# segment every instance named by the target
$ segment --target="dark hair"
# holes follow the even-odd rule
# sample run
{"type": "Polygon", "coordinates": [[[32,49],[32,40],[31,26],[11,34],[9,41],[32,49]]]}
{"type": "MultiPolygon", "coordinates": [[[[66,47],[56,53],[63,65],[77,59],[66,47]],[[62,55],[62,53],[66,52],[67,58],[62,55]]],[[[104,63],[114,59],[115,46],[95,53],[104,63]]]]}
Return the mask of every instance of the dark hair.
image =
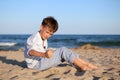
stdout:
{"type": "Polygon", "coordinates": [[[49,16],[45,18],[44,18],[42,22],[42,24],[44,27],[47,26],[50,28],[50,31],[55,32],[58,30],[58,23],[56,19],[53,18],[55,17],[49,16]]]}

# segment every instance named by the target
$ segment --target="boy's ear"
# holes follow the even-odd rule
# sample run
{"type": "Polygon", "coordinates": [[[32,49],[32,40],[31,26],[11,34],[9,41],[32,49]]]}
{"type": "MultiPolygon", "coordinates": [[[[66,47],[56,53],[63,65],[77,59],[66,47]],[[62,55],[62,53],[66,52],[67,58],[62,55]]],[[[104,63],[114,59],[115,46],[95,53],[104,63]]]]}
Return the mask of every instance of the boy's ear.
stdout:
{"type": "Polygon", "coordinates": [[[44,29],[43,28],[42,24],[40,27],[40,30],[44,29]]]}

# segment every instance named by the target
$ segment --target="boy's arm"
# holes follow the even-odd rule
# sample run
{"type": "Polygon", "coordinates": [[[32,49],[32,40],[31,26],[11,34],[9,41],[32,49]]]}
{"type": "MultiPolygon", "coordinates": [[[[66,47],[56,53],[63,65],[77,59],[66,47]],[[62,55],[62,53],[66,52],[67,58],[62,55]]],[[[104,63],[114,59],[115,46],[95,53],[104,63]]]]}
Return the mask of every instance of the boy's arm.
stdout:
{"type": "Polygon", "coordinates": [[[36,51],[37,50],[30,50],[28,54],[31,56],[44,57],[45,57],[45,53],[36,51]]]}
{"type": "Polygon", "coordinates": [[[52,57],[53,50],[51,48],[49,51],[48,49],[45,53],[43,52],[39,52],[34,50],[30,50],[28,54],[31,56],[35,56],[40,57],[48,58],[52,57]]]}

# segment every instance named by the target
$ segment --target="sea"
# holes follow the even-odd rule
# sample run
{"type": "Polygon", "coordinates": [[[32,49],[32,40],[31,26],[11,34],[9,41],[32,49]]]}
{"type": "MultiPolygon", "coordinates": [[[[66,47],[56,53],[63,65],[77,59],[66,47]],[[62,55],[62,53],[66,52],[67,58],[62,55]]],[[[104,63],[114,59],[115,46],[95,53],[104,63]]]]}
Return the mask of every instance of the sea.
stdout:
{"type": "MultiPolygon", "coordinates": [[[[90,44],[94,46],[98,46],[104,48],[120,48],[120,35],[70,35],[72,34],[68,35],[62,35],[64,34],[60,35],[56,34],[54,35],[50,38],[48,40],[48,46],[51,47],[57,48],[65,46],[65,47],[70,48],[76,48],[82,46],[86,44],[90,44]]],[[[27,38],[32,34],[0,34],[0,50],[6,50],[4,51],[11,50],[15,50],[24,49],[27,38]]]]}

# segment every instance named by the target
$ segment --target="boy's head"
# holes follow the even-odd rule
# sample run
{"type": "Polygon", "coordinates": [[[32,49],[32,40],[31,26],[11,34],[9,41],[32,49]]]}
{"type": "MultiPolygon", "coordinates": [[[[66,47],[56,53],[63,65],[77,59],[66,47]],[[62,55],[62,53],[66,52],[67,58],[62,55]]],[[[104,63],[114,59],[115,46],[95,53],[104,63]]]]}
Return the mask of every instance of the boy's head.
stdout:
{"type": "Polygon", "coordinates": [[[57,20],[50,16],[45,18],[44,18],[41,24],[40,31],[41,36],[43,40],[47,39],[53,35],[57,30],[58,29],[58,25],[57,20]]]}
{"type": "Polygon", "coordinates": [[[58,27],[58,24],[56,19],[53,18],[55,17],[50,16],[45,18],[44,18],[42,22],[42,26],[44,27],[48,27],[50,30],[50,32],[54,32],[53,33],[57,31],[58,27]]]}

